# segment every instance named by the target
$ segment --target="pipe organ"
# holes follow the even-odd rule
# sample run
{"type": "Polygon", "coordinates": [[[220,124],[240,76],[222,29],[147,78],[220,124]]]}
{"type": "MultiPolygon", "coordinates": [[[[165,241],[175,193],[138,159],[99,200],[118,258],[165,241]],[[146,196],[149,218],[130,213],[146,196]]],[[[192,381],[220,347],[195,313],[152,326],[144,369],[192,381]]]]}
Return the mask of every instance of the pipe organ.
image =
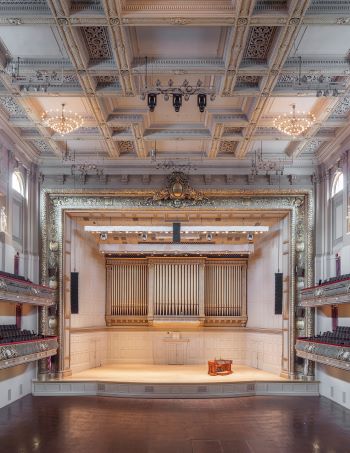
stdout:
{"type": "Polygon", "coordinates": [[[200,325],[225,326],[230,325],[245,326],[247,321],[246,282],[247,260],[239,259],[222,259],[183,257],[150,258],[106,258],[106,322],[107,326],[120,325],[156,324],[162,322],[192,321],[200,325]]]}

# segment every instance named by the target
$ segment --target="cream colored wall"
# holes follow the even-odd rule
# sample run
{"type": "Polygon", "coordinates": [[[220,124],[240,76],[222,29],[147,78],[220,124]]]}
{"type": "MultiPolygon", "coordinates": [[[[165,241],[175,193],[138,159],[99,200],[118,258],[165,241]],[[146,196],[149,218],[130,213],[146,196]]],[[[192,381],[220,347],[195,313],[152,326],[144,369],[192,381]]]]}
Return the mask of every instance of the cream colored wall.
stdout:
{"type": "Polygon", "coordinates": [[[70,352],[71,350],[71,371],[74,373],[99,366],[107,363],[108,345],[107,337],[108,337],[106,332],[90,332],[77,335],[71,335],[70,352]]]}
{"type": "Polygon", "coordinates": [[[252,367],[277,374],[281,374],[282,348],[282,334],[273,334],[261,332],[251,332],[247,331],[245,338],[245,364],[252,367]]]}
{"type": "Polygon", "coordinates": [[[71,327],[76,328],[101,326],[105,326],[105,262],[104,257],[99,252],[95,241],[90,233],[86,233],[82,227],[75,222],[71,222],[71,271],[79,272],[79,314],[75,314],[71,315],[71,327]]]}
{"type": "MultiPolygon", "coordinates": [[[[105,329],[101,331],[79,331],[71,333],[71,369],[73,373],[94,367],[93,362],[96,356],[96,367],[108,363],[117,363],[130,364],[134,363],[151,364],[167,363],[167,344],[163,339],[168,338],[167,331],[127,329],[105,329]]],[[[188,339],[184,346],[187,348],[185,364],[205,364],[209,359],[219,358],[232,359],[234,364],[242,364],[279,374],[281,371],[282,337],[281,333],[270,332],[246,329],[228,330],[200,330],[177,331],[182,339],[188,339]]]]}
{"type": "MultiPolygon", "coordinates": [[[[268,235],[259,245],[248,265],[248,326],[253,329],[210,329],[184,330],[180,333],[182,338],[189,338],[184,344],[188,364],[202,364],[213,358],[223,358],[232,359],[234,363],[247,365],[278,374],[281,372],[282,345],[282,315],[274,315],[274,273],[278,270],[277,256],[280,252],[280,265],[282,270],[281,238],[278,232],[284,228],[284,222],[268,235]]],[[[77,331],[80,328],[104,325],[105,297],[104,277],[105,273],[103,257],[97,254],[95,242],[79,227],[73,226],[75,238],[72,239],[72,248],[76,249],[76,269],[79,273],[79,286],[86,278],[91,281],[83,288],[79,287],[79,315],[72,315],[72,327],[77,329],[71,336],[71,369],[73,373],[92,367],[93,360],[91,354],[97,357],[96,367],[105,363],[166,363],[166,344],[163,340],[166,336],[166,331],[147,329],[110,329],[77,331]]],[[[74,268],[73,252],[71,261],[74,268]]]]}

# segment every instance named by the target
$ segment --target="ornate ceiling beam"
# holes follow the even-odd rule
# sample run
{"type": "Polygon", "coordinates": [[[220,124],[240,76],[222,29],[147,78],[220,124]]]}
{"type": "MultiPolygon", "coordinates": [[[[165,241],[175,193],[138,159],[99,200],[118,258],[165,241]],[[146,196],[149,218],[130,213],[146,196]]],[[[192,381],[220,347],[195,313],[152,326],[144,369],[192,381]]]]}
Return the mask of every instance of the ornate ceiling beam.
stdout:
{"type": "MultiPolygon", "coordinates": [[[[236,5],[242,1],[231,2],[229,0],[215,1],[206,0],[189,2],[183,0],[174,2],[164,1],[136,1],[130,0],[123,3],[117,0],[118,17],[122,25],[135,26],[176,26],[180,25],[197,26],[232,26],[237,16],[237,10],[236,5]]],[[[0,4],[0,25],[55,25],[55,20],[52,16],[46,2],[41,0],[34,0],[26,3],[8,2],[0,4]]],[[[67,0],[52,0],[51,3],[56,17],[67,19],[71,25],[84,26],[109,26],[108,17],[104,16],[100,6],[84,2],[84,8],[75,8],[75,4],[67,0]]],[[[337,25],[342,26],[350,23],[350,14],[340,2],[329,1],[311,4],[303,20],[304,25],[337,25]]],[[[251,18],[251,26],[277,26],[286,25],[288,18],[287,8],[280,8],[277,2],[276,8],[272,5],[259,3],[255,8],[251,18]]],[[[106,0],[110,5],[114,5],[112,1],[106,0]]]]}
{"type": "Polygon", "coordinates": [[[318,110],[317,123],[307,131],[305,137],[308,141],[295,147],[290,145],[287,150],[288,154],[294,157],[297,157],[306,150],[313,146],[316,153],[317,159],[321,162],[339,149],[342,143],[343,138],[347,136],[349,127],[347,122],[337,129],[333,138],[327,145],[319,146],[321,145],[320,141],[315,142],[316,135],[319,130],[329,124],[328,119],[338,110],[346,115],[350,112],[350,81],[348,81],[346,91],[343,96],[334,98],[326,98],[318,110]]]}
{"type": "Polygon", "coordinates": [[[113,53],[118,69],[123,90],[125,96],[132,96],[136,95],[136,92],[131,70],[130,55],[131,55],[130,46],[125,28],[123,25],[122,10],[122,5],[121,0],[102,0],[105,13],[108,20],[108,29],[113,53]]]}
{"type": "MultiPolygon", "coordinates": [[[[10,74],[6,70],[7,60],[3,52],[3,49],[0,49],[0,80],[12,98],[14,103],[19,105],[24,114],[32,124],[39,132],[44,140],[49,144],[55,154],[61,157],[62,153],[61,144],[55,142],[51,139],[51,135],[47,129],[41,124],[40,114],[30,101],[29,98],[21,96],[21,92],[18,86],[13,84],[10,74]]],[[[40,153],[34,152],[32,147],[30,147],[29,156],[32,156],[33,160],[37,160],[40,153]]],[[[28,149],[28,143],[25,143],[21,137],[21,142],[26,149],[28,149]]],[[[20,136],[14,126],[13,130],[16,136],[20,136]]],[[[10,126],[11,122],[7,121],[7,122],[10,126]]]]}
{"type": "Polygon", "coordinates": [[[143,135],[143,129],[140,123],[131,123],[131,128],[134,140],[137,156],[140,158],[146,158],[147,156],[147,151],[144,140],[143,135]]]}
{"type": "Polygon", "coordinates": [[[289,4],[288,21],[286,25],[281,27],[274,42],[268,58],[268,66],[270,69],[269,75],[261,79],[260,86],[261,93],[257,100],[256,105],[251,116],[249,124],[245,131],[245,140],[239,144],[235,155],[242,160],[250,148],[252,138],[265,109],[274,87],[278,80],[282,68],[289,54],[301,25],[301,21],[311,1],[312,0],[291,0],[289,4]]]}
{"type": "Polygon", "coordinates": [[[222,123],[216,123],[214,129],[212,136],[212,140],[210,144],[208,155],[208,159],[212,159],[216,158],[220,148],[221,139],[224,131],[224,124],[222,123]]]}
{"type": "MultiPolygon", "coordinates": [[[[303,140],[299,143],[295,144],[295,143],[289,145],[285,153],[290,157],[295,158],[299,157],[302,152],[310,147],[310,141],[317,139],[319,138],[315,136],[324,125],[331,113],[334,108],[339,102],[339,98],[333,97],[328,98],[323,98],[319,101],[317,105],[314,113],[317,119],[317,120],[302,136],[303,140]]],[[[319,139],[318,142],[322,142],[319,139]]]]}
{"type": "Polygon", "coordinates": [[[333,155],[336,155],[344,144],[349,142],[349,128],[348,126],[339,130],[336,135],[335,139],[328,143],[324,144],[316,151],[316,157],[319,163],[322,163],[332,158],[333,155]]]}
{"type": "Polygon", "coordinates": [[[234,26],[231,30],[231,34],[227,45],[225,63],[225,76],[221,83],[220,92],[223,96],[227,96],[231,94],[232,89],[236,82],[237,74],[243,55],[249,33],[250,20],[255,7],[256,0],[248,0],[246,1],[238,0],[236,4],[236,17],[234,26]]]}
{"type": "Polygon", "coordinates": [[[59,32],[66,50],[75,69],[78,78],[85,94],[85,98],[97,122],[99,128],[105,140],[105,143],[110,157],[117,157],[119,154],[118,149],[113,142],[111,134],[100,108],[96,95],[97,84],[95,79],[90,75],[88,70],[90,62],[90,56],[82,35],[80,28],[74,27],[64,18],[58,16],[58,14],[67,14],[67,0],[47,0],[52,12],[55,16],[59,32]]]}

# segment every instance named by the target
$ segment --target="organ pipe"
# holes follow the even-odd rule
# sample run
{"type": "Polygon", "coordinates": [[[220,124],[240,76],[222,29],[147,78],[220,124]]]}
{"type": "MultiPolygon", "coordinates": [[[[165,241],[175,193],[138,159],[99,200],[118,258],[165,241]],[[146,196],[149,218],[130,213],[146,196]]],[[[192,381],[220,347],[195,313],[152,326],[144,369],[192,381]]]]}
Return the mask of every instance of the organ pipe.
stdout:
{"type": "Polygon", "coordinates": [[[106,259],[106,315],[121,317],[125,316],[134,317],[140,316],[149,317],[236,317],[246,316],[246,275],[247,264],[246,260],[229,259],[179,258],[106,259]]]}

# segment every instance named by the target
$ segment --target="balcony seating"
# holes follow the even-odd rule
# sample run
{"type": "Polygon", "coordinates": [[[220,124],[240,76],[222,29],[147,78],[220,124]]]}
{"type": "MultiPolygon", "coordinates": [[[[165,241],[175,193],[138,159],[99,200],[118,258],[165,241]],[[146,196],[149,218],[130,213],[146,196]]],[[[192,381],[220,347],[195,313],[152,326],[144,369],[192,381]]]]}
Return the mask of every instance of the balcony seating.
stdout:
{"type": "Polygon", "coordinates": [[[32,331],[24,329],[22,330],[17,328],[16,325],[0,325],[0,344],[14,343],[31,340],[37,340],[43,338],[43,336],[36,334],[32,331]]]}
{"type": "Polygon", "coordinates": [[[327,284],[336,282],[345,280],[350,279],[350,274],[345,274],[338,276],[329,278],[322,281],[320,280],[319,284],[324,285],[322,284],[327,284]]]}
{"type": "Polygon", "coordinates": [[[303,338],[301,339],[307,340],[313,342],[323,343],[333,345],[342,346],[346,346],[350,347],[350,327],[344,326],[339,326],[333,331],[328,331],[312,337],[303,338]]]}

